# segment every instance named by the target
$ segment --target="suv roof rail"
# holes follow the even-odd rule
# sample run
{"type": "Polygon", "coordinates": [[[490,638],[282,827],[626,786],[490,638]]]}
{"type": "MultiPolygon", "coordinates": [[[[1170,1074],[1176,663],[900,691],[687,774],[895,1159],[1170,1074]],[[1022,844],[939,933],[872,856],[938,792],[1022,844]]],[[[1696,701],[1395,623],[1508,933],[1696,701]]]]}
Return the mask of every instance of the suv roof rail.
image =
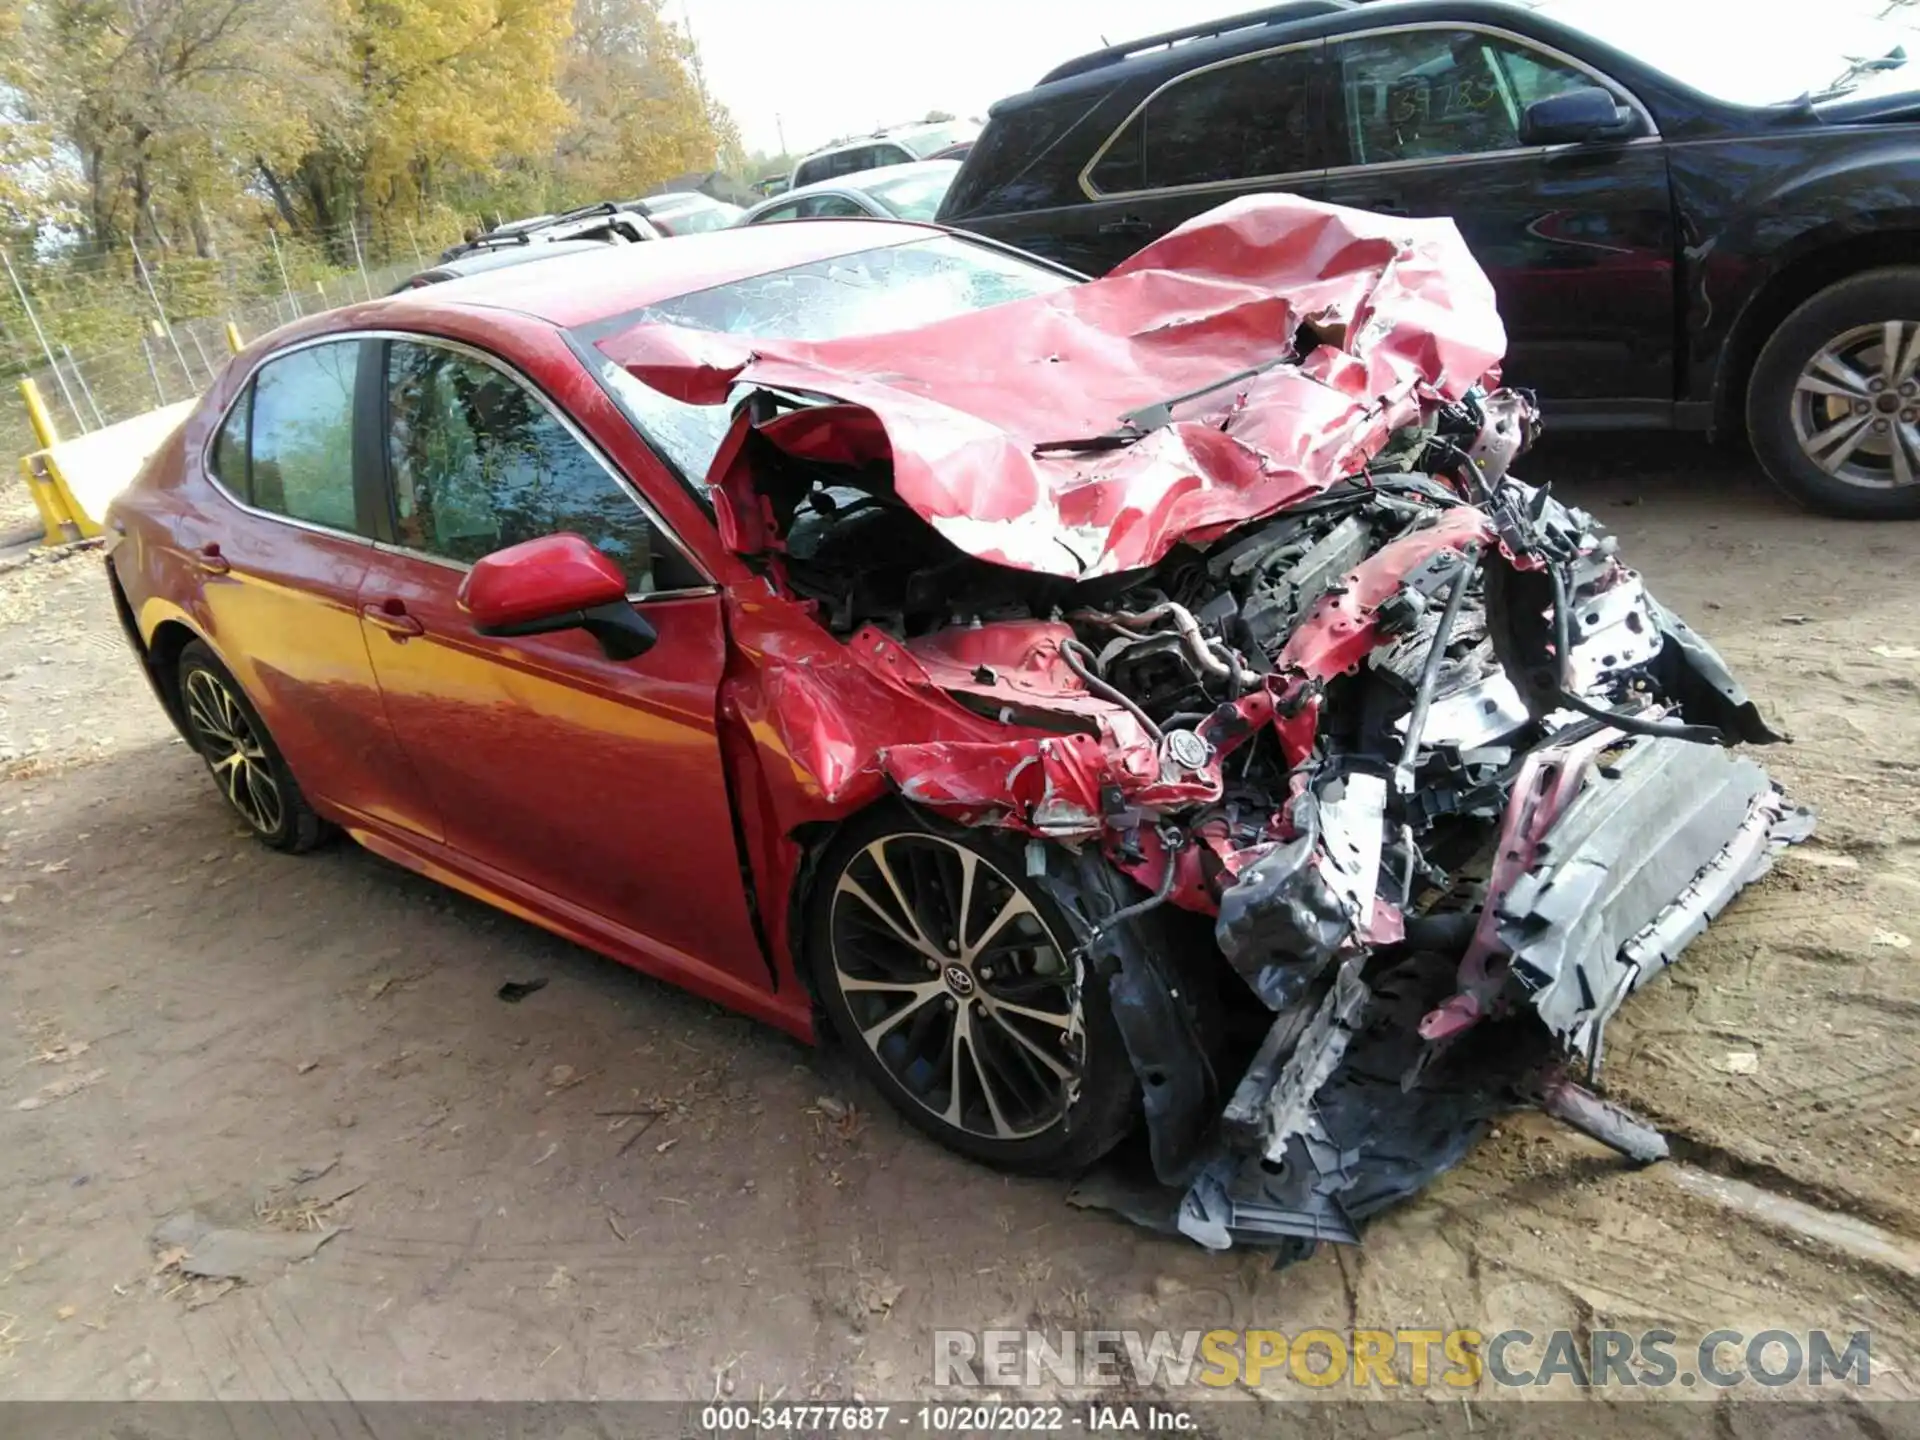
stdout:
{"type": "Polygon", "coordinates": [[[1117,64],[1140,53],[1186,41],[1213,38],[1237,30],[1277,24],[1356,8],[1360,0],[1287,0],[1281,4],[1155,34],[1092,52],[1060,64],[1042,76],[1038,84],[1043,85],[1117,64]]]}

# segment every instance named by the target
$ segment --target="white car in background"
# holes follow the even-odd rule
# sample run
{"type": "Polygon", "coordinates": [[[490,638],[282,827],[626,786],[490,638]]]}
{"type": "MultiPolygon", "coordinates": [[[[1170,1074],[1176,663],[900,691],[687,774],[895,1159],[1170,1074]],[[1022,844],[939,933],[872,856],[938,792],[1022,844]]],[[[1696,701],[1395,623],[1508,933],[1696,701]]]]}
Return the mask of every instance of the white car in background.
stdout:
{"type": "Polygon", "coordinates": [[[840,179],[869,170],[929,159],[970,142],[980,134],[980,124],[966,120],[951,120],[896,127],[860,137],[838,141],[805,157],[796,165],[790,178],[789,192],[822,181],[840,179]]]}

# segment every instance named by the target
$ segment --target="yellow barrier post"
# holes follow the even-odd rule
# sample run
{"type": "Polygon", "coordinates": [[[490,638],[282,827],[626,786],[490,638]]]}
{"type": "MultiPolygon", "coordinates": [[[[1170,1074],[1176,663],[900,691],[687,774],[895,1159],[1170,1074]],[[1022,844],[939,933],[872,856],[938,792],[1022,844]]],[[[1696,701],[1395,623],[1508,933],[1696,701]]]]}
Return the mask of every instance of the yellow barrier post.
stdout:
{"type": "Polygon", "coordinates": [[[50,451],[42,449],[20,459],[22,473],[41,520],[46,545],[68,544],[83,538],[87,532],[75,517],[69,504],[50,451]]]}
{"type": "Polygon", "coordinates": [[[49,448],[59,443],[59,436],[51,416],[34,381],[28,377],[19,381],[19,390],[28,412],[30,422],[42,449],[49,448]]]}
{"type": "Polygon", "coordinates": [[[230,320],[225,323],[225,337],[231,353],[237,354],[243,348],[244,342],[236,323],[230,320]]]}

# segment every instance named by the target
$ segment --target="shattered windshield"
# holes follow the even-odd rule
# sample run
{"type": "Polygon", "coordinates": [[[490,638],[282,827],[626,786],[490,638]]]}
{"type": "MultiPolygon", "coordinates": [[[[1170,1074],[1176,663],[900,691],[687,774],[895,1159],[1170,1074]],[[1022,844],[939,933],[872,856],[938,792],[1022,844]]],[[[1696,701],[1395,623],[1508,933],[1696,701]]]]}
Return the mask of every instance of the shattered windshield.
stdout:
{"type": "MultiPolygon", "coordinates": [[[[945,235],[846,255],[742,279],[657,303],[629,317],[633,325],[664,324],[764,338],[816,341],[914,328],[960,314],[1063,289],[1078,282],[1068,276],[1002,251],[945,235]]],[[[703,493],[707,471],[731,420],[731,407],[687,405],[655,391],[612,361],[596,357],[596,372],[630,421],[703,493]]]]}

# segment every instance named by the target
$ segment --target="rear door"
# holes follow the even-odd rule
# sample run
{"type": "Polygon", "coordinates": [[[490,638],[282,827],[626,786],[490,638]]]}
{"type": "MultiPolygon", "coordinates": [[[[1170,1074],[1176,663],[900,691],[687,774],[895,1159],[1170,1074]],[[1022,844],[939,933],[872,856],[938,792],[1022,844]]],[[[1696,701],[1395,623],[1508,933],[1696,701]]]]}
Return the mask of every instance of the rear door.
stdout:
{"type": "Polygon", "coordinates": [[[1235,57],[1189,71],[1156,88],[1098,149],[1077,180],[1091,203],[996,221],[994,236],[1095,276],[1104,273],[1147,243],[1196,215],[1244,194],[1277,191],[1318,198],[1325,162],[1320,137],[1320,55],[1324,41],[1314,40],[1235,57]]]}
{"type": "Polygon", "coordinates": [[[383,429],[391,484],[393,543],[377,547],[360,592],[367,644],[394,729],[443,816],[447,844],[492,875],[495,883],[557,913],[585,912],[624,933],[625,942],[676,964],[691,958],[763,990],[769,975],[750,922],[716,729],[717,692],[727,651],[719,594],[614,467],[530,384],[489,355],[450,344],[394,340],[386,346],[383,429]],[[457,602],[459,587],[474,560],[521,541],[559,532],[578,533],[616,560],[628,577],[631,599],[659,633],[656,647],[634,661],[612,662],[583,631],[503,639],[479,635],[457,602]]]}
{"type": "Polygon", "coordinates": [[[210,477],[232,503],[181,526],[181,538],[200,570],[208,636],[262,716],[304,790],[319,801],[426,836],[438,837],[438,818],[388,725],[361,629],[357,595],[370,561],[378,492],[357,460],[356,395],[377,376],[378,342],[346,338],[308,344],[265,359],[231,408],[206,458],[210,477]]]}
{"type": "Polygon", "coordinates": [[[1492,26],[1411,25],[1339,38],[1328,44],[1334,167],[1327,175],[1327,199],[1376,212],[1452,218],[1493,282],[1509,338],[1505,377],[1552,400],[1669,402],[1674,395],[1675,241],[1665,155],[1648,117],[1627,92],[1574,59],[1492,26]],[[1639,134],[1616,142],[1540,148],[1522,144],[1519,122],[1527,104],[1575,88],[1607,88],[1641,115],[1639,134]]]}

